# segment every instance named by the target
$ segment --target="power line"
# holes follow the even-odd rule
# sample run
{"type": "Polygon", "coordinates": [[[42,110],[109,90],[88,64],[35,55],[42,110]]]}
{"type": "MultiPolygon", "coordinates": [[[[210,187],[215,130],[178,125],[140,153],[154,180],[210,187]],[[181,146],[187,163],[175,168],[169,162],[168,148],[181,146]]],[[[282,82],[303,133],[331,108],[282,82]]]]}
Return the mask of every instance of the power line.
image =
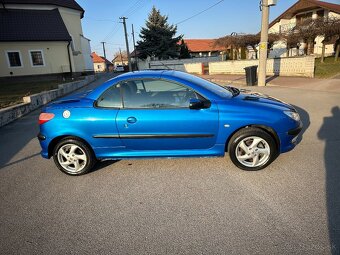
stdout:
{"type": "Polygon", "coordinates": [[[201,11],[181,21],[175,24],[177,25],[185,22],[205,12],[209,10],[219,4],[223,2],[225,0],[221,0],[216,3],[201,11]]]}
{"type": "MultiPolygon", "coordinates": [[[[128,15],[120,15],[123,16],[127,16],[133,14],[136,10],[140,9],[141,5],[142,5],[144,0],[137,0],[134,4],[129,7],[124,13],[128,13],[128,15]]],[[[113,35],[119,31],[120,27],[118,24],[119,23],[115,24],[112,30],[107,34],[103,40],[107,40],[113,36],[113,35]]]]}

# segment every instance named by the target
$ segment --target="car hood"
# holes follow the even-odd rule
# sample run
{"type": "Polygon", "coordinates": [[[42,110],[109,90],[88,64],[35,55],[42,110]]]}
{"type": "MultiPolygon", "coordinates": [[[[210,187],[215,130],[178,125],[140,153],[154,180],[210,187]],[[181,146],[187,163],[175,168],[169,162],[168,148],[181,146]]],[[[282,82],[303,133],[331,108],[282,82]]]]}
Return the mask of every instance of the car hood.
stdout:
{"type": "Polygon", "coordinates": [[[264,94],[256,92],[253,92],[245,90],[240,90],[240,94],[237,96],[238,100],[242,100],[245,103],[252,103],[265,106],[277,108],[284,110],[289,110],[296,111],[294,107],[291,105],[281,100],[271,96],[264,94]]]}

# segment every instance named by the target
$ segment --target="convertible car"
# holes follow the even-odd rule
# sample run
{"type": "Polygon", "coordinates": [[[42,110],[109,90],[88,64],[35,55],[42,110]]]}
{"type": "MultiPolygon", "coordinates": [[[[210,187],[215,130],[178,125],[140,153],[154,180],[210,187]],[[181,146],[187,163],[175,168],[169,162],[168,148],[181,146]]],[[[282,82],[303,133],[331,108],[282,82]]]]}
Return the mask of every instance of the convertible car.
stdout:
{"type": "Polygon", "coordinates": [[[295,147],[298,135],[302,128],[299,114],[291,105],[269,96],[242,90],[229,86],[223,87],[201,78],[182,72],[170,70],[151,70],[126,73],[109,80],[92,91],[73,95],[55,101],[45,106],[39,116],[40,132],[38,136],[42,149],[41,155],[45,158],[53,157],[55,163],[60,170],[71,175],[80,175],[89,172],[97,161],[132,158],[177,157],[209,157],[224,156],[228,151],[231,161],[242,170],[259,170],[268,166],[280,154],[291,150],[295,147]]]}

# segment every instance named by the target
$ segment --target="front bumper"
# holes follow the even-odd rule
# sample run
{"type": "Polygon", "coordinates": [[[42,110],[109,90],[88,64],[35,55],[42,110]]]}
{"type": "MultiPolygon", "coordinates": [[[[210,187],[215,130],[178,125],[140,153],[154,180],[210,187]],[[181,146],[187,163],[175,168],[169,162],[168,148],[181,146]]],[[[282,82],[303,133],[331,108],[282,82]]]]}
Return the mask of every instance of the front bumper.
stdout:
{"type": "Polygon", "coordinates": [[[280,152],[282,153],[287,152],[291,150],[297,145],[298,141],[298,136],[301,132],[303,127],[301,120],[295,128],[289,130],[286,132],[279,134],[281,146],[280,147],[280,152]]]}
{"type": "Polygon", "coordinates": [[[300,120],[299,126],[295,128],[288,131],[288,135],[295,136],[297,136],[302,130],[303,126],[301,121],[300,120]]]}

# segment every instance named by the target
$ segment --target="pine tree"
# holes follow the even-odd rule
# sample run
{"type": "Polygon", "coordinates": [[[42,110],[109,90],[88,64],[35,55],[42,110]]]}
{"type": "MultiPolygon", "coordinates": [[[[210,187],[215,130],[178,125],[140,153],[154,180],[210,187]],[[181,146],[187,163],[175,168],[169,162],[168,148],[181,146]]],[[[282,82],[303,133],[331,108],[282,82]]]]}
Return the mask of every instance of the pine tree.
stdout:
{"type": "Polygon", "coordinates": [[[148,56],[158,58],[159,60],[163,59],[176,58],[178,57],[179,46],[177,42],[182,39],[183,35],[175,37],[177,30],[177,26],[168,24],[168,17],[165,15],[161,15],[160,11],[153,7],[150,13],[146,22],[146,26],[141,29],[140,35],[141,40],[137,42],[137,51],[139,52],[139,56],[143,59],[147,58],[148,56]]]}
{"type": "Polygon", "coordinates": [[[180,59],[184,59],[191,58],[191,56],[188,48],[186,44],[182,38],[180,48],[180,53],[179,57],[180,59]]]}

